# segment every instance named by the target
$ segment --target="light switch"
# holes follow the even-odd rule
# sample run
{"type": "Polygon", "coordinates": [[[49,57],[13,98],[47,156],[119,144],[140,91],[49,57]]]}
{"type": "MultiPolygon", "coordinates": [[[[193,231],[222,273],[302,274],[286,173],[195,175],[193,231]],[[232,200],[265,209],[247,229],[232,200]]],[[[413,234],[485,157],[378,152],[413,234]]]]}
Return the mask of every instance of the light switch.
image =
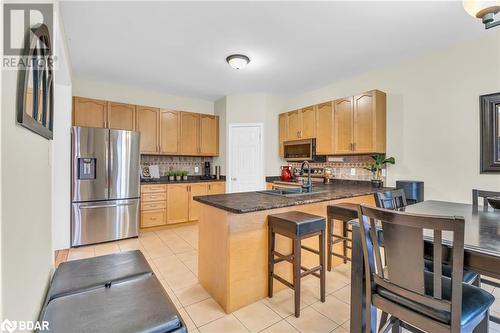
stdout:
{"type": "Polygon", "coordinates": [[[352,175],[350,176],[355,176],[356,174],[356,169],[354,168],[349,169],[351,170],[350,174],[352,175]]]}
{"type": "Polygon", "coordinates": [[[381,172],[383,177],[387,176],[386,175],[386,169],[382,169],[381,172]]]}

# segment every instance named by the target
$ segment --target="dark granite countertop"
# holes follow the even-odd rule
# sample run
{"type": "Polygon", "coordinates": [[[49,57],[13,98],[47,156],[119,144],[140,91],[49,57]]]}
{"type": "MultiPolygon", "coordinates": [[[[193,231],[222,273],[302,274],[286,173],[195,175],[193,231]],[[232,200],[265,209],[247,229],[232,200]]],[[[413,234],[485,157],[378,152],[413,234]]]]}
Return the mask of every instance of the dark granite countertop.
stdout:
{"type": "Polygon", "coordinates": [[[201,179],[201,176],[188,176],[188,180],[173,181],[169,181],[167,177],[161,177],[158,179],[147,180],[141,179],[141,185],[154,184],[169,184],[184,183],[188,183],[209,182],[218,182],[225,181],[225,176],[220,176],[220,180],[212,179],[201,179]]]}
{"type": "Polygon", "coordinates": [[[367,195],[382,191],[392,190],[394,188],[384,188],[376,189],[372,187],[370,181],[362,181],[344,180],[334,179],[331,184],[314,183],[313,187],[313,191],[323,191],[318,193],[292,197],[287,197],[255,192],[234,193],[215,195],[194,197],[195,201],[219,208],[233,213],[240,214],[258,211],[273,209],[333,200],[352,197],[367,195]]]}

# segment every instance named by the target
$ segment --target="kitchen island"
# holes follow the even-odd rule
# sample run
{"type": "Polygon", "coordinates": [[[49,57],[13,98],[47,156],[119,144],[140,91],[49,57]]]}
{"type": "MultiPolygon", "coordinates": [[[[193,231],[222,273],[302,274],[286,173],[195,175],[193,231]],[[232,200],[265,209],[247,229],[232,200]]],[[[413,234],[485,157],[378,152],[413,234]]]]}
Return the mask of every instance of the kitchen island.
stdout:
{"type": "MultiPolygon", "coordinates": [[[[374,204],[374,192],[389,190],[388,188],[376,189],[372,188],[370,182],[335,180],[330,184],[314,184],[313,193],[286,197],[259,192],[248,192],[195,197],[194,200],[200,203],[198,262],[198,277],[201,284],[223,308],[228,314],[267,296],[268,246],[267,215],[296,210],[326,217],[327,205],[343,202],[374,204]]],[[[277,234],[276,241],[276,250],[284,254],[291,253],[291,241],[277,234]]],[[[318,256],[306,251],[302,251],[302,263],[309,268],[318,264],[318,256]]],[[[291,265],[284,262],[275,266],[275,272],[291,281],[291,265]]],[[[303,244],[318,250],[317,236],[304,241],[303,244]]],[[[284,285],[276,281],[275,290],[283,289],[284,285]]],[[[336,222],[335,233],[340,233],[341,224],[336,222]]],[[[336,257],[333,265],[342,263],[336,257]]]]}

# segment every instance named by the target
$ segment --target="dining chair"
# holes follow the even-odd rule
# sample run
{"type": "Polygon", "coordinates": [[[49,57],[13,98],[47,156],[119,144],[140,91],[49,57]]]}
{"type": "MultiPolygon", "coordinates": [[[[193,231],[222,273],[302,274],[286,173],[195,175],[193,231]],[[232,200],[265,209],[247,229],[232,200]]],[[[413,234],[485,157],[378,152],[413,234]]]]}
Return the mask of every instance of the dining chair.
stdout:
{"type": "Polygon", "coordinates": [[[483,209],[487,209],[489,205],[487,199],[487,197],[500,197],[500,192],[491,191],[474,189],[472,191],[472,203],[473,207],[477,208],[478,207],[479,197],[483,198],[483,209]]]}
{"type": "MultiPolygon", "coordinates": [[[[464,254],[464,230],[465,222],[462,217],[421,215],[360,205],[358,212],[366,278],[366,296],[365,303],[368,309],[372,305],[384,312],[380,324],[380,331],[385,333],[392,329],[402,327],[414,332],[452,333],[467,332],[488,332],[489,310],[494,301],[494,297],[480,288],[462,282],[464,254]],[[443,232],[450,232],[453,236],[451,265],[452,269],[451,279],[442,275],[442,264],[443,250],[442,246],[443,232]],[[424,270],[424,229],[433,231],[433,273],[424,270]],[[387,260],[382,264],[380,247],[383,242],[387,260]]],[[[366,323],[371,322],[371,311],[366,311],[366,323]]],[[[366,332],[371,331],[368,326],[366,332]]]]}
{"type": "MultiPolygon", "coordinates": [[[[472,201],[473,209],[478,210],[479,198],[483,198],[483,210],[488,210],[489,204],[487,200],[488,197],[500,197],[500,192],[483,190],[473,189],[472,192],[472,201]]],[[[498,281],[494,281],[486,278],[480,278],[480,282],[497,288],[500,288],[500,284],[498,281]]]]}
{"type": "MultiPolygon", "coordinates": [[[[402,189],[398,189],[394,190],[375,193],[375,202],[377,207],[386,209],[401,210],[408,205],[407,204],[405,193],[402,189]]],[[[472,271],[464,270],[463,281],[467,283],[480,287],[480,275],[472,271]]],[[[429,259],[424,259],[424,265],[425,269],[430,272],[433,272],[433,261],[429,259]]],[[[451,277],[451,266],[444,264],[442,268],[442,274],[447,277],[451,277]]]]}
{"type": "Polygon", "coordinates": [[[377,192],[374,194],[375,198],[375,202],[377,207],[388,209],[399,209],[407,206],[406,196],[404,190],[400,189],[394,190],[381,192],[377,192]]]}

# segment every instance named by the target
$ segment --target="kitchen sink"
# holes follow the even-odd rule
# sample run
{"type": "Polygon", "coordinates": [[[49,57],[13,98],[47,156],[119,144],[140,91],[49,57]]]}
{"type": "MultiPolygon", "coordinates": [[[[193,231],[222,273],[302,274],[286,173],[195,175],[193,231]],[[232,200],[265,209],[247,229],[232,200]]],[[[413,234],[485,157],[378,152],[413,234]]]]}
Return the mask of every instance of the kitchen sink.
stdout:
{"type": "Polygon", "coordinates": [[[287,197],[293,197],[306,196],[316,194],[329,192],[324,190],[323,191],[319,191],[303,192],[302,188],[291,188],[289,189],[278,189],[272,190],[258,191],[258,193],[273,195],[287,197]]]}

